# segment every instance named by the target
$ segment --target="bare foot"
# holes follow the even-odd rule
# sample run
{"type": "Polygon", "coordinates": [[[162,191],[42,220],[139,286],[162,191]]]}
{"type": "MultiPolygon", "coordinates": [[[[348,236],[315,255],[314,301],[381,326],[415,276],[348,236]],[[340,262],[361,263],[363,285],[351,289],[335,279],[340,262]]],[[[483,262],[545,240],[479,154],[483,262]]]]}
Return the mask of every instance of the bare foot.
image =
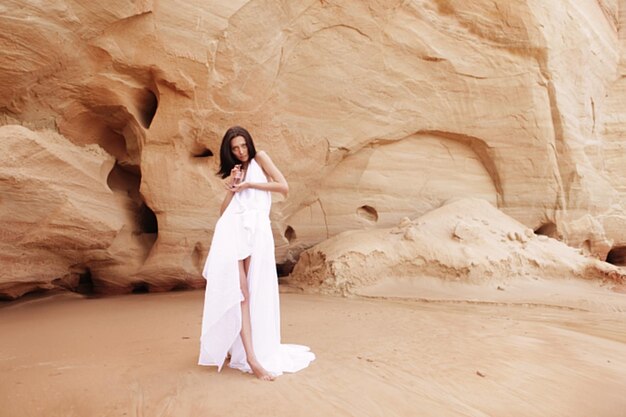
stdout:
{"type": "Polygon", "coordinates": [[[255,376],[259,379],[265,381],[272,381],[276,378],[275,377],[265,370],[259,363],[255,361],[256,362],[249,362],[249,364],[255,376]]]}

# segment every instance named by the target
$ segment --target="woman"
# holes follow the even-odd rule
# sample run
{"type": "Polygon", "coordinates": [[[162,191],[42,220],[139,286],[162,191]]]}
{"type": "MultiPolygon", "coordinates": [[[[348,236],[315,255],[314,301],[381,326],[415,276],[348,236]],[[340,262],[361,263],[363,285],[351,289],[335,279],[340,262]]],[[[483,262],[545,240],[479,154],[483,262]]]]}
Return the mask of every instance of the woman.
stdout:
{"type": "Polygon", "coordinates": [[[295,372],[308,366],[315,356],[307,347],[298,345],[281,345],[280,340],[280,324],[278,286],[275,261],[273,236],[269,217],[271,205],[271,192],[278,192],[286,196],[288,192],[288,185],[285,178],[272,161],[266,152],[256,150],[251,136],[246,129],[236,126],[227,130],[223,138],[220,150],[220,169],[218,173],[223,179],[230,177],[225,186],[227,193],[223,201],[203,273],[207,281],[204,307],[199,364],[221,368],[228,353],[230,353],[230,367],[253,373],[261,380],[272,380],[283,372],[295,372]]]}

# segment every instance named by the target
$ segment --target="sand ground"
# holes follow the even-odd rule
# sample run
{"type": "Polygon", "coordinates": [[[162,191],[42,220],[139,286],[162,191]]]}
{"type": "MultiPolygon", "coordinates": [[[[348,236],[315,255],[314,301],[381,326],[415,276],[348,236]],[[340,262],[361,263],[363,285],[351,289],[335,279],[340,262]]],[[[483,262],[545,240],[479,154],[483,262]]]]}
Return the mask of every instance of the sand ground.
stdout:
{"type": "Polygon", "coordinates": [[[270,383],[225,367],[221,373],[196,365],[204,291],[192,291],[88,299],[70,292],[29,298],[0,305],[0,417],[65,416],[467,416],[626,417],[626,296],[601,287],[568,283],[526,298],[520,295],[524,288],[483,289],[468,297],[449,296],[468,292],[430,284],[430,292],[393,283],[385,283],[362,294],[367,297],[345,298],[295,293],[284,287],[281,296],[283,342],[308,344],[318,356],[312,366],[296,374],[287,374],[270,383]]]}

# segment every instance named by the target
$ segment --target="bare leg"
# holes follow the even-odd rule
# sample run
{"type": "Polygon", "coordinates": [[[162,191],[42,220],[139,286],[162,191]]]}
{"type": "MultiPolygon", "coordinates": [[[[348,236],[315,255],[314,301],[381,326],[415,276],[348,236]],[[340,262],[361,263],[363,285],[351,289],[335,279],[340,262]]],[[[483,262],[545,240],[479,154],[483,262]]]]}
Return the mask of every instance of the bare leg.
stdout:
{"type": "Polygon", "coordinates": [[[242,326],[240,334],[246,355],[247,361],[256,377],[262,380],[272,381],[275,378],[263,368],[256,358],[253,347],[252,341],[250,312],[249,297],[247,275],[250,260],[250,256],[244,260],[239,261],[240,286],[244,297],[244,299],[241,303],[242,319],[242,326]]]}

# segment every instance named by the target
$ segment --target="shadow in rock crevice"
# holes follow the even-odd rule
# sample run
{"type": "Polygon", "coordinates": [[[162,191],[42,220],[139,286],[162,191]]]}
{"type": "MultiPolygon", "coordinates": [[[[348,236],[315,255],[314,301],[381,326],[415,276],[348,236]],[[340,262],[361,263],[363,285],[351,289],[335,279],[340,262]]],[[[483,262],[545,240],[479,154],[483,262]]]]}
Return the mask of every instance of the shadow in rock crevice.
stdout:
{"type": "Polygon", "coordinates": [[[377,210],[373,207],[368,205],[363,205],[357,209],[357,216],[371,223],[376,223],[378,220],[378,214],[377,210]]]}
{"type": "Polygon", "coordinates": [[[143,282],[136,282],[132,283],[132,293],[135,294],[141,294],[150,292],[150,288],[148,283],[141,281],[143,282]]]}
{"type": "Polygon", "coordinates": [[[147,206],[145,202],[142,202],[137,212],[137,222],[139,226],[139,231],[144,234],[151,234],[158,235],[158,221],[156,216],[154,212],[147,206]]]}
{"type": "Polygon", "coordinates": [[[153,210],[146,204],[139,191],[141,183],[141,173],[139,167],[131,165],[123,165],[116,162],[107,179],[107,183],[111,190],[125,200],[125,206],[132,236],[138,237],[139,244],[143,246],[146,258],[157,239],[159,230],[157,217],[153,210]]]}
{"type": "Polygon", "coordinates": [[[616,246],[609,251],[607,255],[606,262],[615,265],[615,266],[626,267],[626,246],[616,246]]]}
{"type": "Polygon", "coordinates": [[[206,148],[194,150],[193,153],[193,157],[196,158],[208,158],[214,156],[214,154],[210,149],[205,147],[206,148]]]}
{"type": "Polygon", "coordinates": [[[155,116],[158,109],[159,104],[157,96],[154,92],[147,88],[144,88],[142,93],[138,95],[137,111],[139,115],[141,125],[145,128],[149,129],[155,116]]]}
{"type": "Polygon", "coordinates": [[[91,271],[89,268],[85,268],[83,272],[78,274],[78,283],[76,288],[76,292],[85,295],[90,295],[94,294],[94,284],[92,278],[91,271]]]}
{"type": "Polygon", "coordinates": [[[535,234],[547,236],[556,239],[560,239],[560,235],[558,231],[558,229],[555,223],[552,222],[548,222],[543,224],[534,230],[535,234]]]}
{"type": "Polygon", "coordinates": [[[296,233],[292,226],[289,226],[289,224],[285,230],[284,235],[284,236],[290,244],[294,242],[296,239],[297,238],[296,233]]]}
{"type": "Polygon", "coordinates": [[[295,267],[296,263],[296,262],[290,260],[286,260],[285,262],[278,264],[276,264],[277,276],[280,278],[289,276],[295,267]]]}

